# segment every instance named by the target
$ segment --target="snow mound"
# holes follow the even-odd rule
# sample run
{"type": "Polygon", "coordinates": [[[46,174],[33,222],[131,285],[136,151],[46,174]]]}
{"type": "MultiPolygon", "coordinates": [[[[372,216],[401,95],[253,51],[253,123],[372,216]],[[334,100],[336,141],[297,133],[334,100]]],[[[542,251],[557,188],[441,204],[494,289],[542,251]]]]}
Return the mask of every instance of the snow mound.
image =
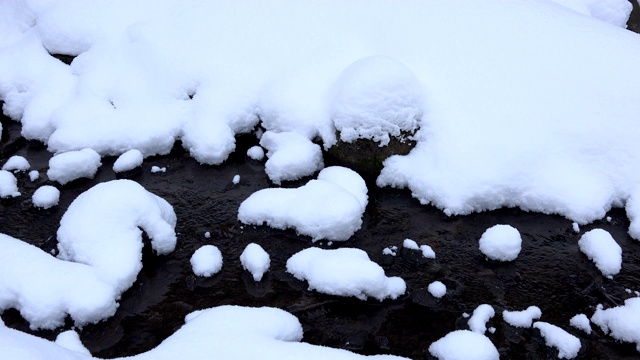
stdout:
{"type": "Polygon", "coordinates": [[[247,156],[254,160],[259,161],[263,160],[265,155],[264,151],[262,147],[257,145],[252,147],[247,150],[247,156]]]}
{"type": "Polygon", "coordinates": [[[481,334],[485,333],[487,329],[485,324],[495,315],[495,311],[491,305],[485,304],[480,304],[474,311],[468,322],[469,327],[471,331],[481,334]]]}
{"type": "Polygon", "coordinates": [[[633,7],[629,1],[625,0],[550,0],[577,12],[617,26],[625,28],[633,7]]]}
{"type": "Polygon", "coordinates": [[[39,172],[37,170],[33,170],[28,173],[29,177],[32,182],[38,179],[40,176],[39,172]]]}
{"type": "Polygon", "coordinates": [[[622,249],[609,233],[602,229],[594,229],[584,233],[578,243],[581,251],[590,259],[595,263],[597,268],[606,276],[613,276],[620,272],[622,264],[622,249]]]}
{"type": "Polygon", "coordinates": [[[320,146],[312,142],[307,138],[295,132],[285,132],[277,133],[268,131],[263,134],[260,141],[260,145],[266,149],[268,159],[265,164],[265,170],[270,180],[279,185],[283,181],[296,180],[306,176],[311,175],[324,167],[322,152],[320,146]]]}
{"type": "Polygon", "coordinates": [[[17,197],[21,195],[21,194],[18,190],[16,177],[10,172],[6,170],[0,170],[0,198],[17,197]]]}
{"type": "Polygon", "coordinates": [[[47,175],[51,181],[56,181],[63,185],[71,181],[81,178],[93,178],[99,168],[102,164],[100,155],[95,150],[88,148],[80,150],[67,152],[53,156],[49,161],[49,169],[47,175]]]}
{"type": "Polygon", "coordinates": [[[448,334],[430,345],[428,349],[430,354],[440,360],[499,360],[499,354],[495,346],[485,335],[467,330],[457,330],[448,334]]]}
{"type": "Polygon", "coordinates": [[[434,281],[428,285],[428,290],[431,295],[437,298],[439,298],[443,297],[446,293],[447,288],[446,287],[442,282],[438,281],[434,281]]]}
{"type": "Polygon", "coordinates": [[[640,324],[640,297],[626,299],[624,305],[619,306],[604,310],[600,304],[591,319],[592,322],[600,327],[602,331],[608,334],[617,340],[627,342],[635,343],[638,351],[640,351],[640,327],[637,325],[640,324]]]}
{"type": "Polygon", "coordinates": [[[60,196],[60,191],[56,187],[48,185],[44,185],[37,189],[34,193],[32,198],[33,206],[44,209],[48,209],[54,206],[58,205],[59,200],[60,196]]]}
{"type": "Polygon", "coordinates": [[[240,257],[241,265],[242,263],[243,268],[251,273],[255,281],[261,281],[264,274],[269,269],[270,265],[270,258],[268,253],[259,245],[254,243],[249,243],[246,247],[240,257]]]}
{"type": "Polygon", "coordinates": [[[508,225],[495,225],[484,232],[479,241],[479,249],[484,255],[493,260],[504,261],[511,261],[516,259],[521,250],[522,239],[518,230],[508,225]]]}
{"type": "Polygon", "coordinates": [[[22,171],[26,171],[30,169],[30,165],[26,158],[21,156],[15,155],[9,158],[6,163],[2,166],[2,170],[10,171],[15,172],[22,171]]]}
{"type": "Polygon", "coordinates": [[[512,311],[504,310],[502,314],[504,320],[510,325],[515,327],[524,328],[529,328],[532,326],[533,320],[541,318],[542,313],[539,307],[535,306],[530,306],[526,309],[521,311],[512,311]]]}
{"type": "Polygon", "coordinates": [[[221,270],[223,263],[223,258],[219,249],[213,245],[204,245],[197,249],[192,256],[190,260],[194,274],[198,276],[209,277],[217,273],[221,270]]]}
{"type": "Polygon", "coordinates": [[[592,330],[590,322],[588,318],[585,314],[578,314],[576,315],[570,319],[570,325],[575,328],[579,329],[583,331],[587,334],[591,334],[592,330]]]}
{"type": "Polygon", "coordinates": [[[405,239],[403,242],[403,248],[414,250],[418,250],[420,249],[418,245],[414,240],[410,239],[405,239]]]}
{"type": "Polygon", "coordinates": [[[113,166],[113,171],[117,173],[128,171],[132,170],[142,165],[144,158],[143,153],[136,149],[132,149],[125,152],[118,157],[113,166]]]}
{"type": "Polygon", "coordinates": [[[349,169],[338,167],[329,167],[320,172],[317,180],[311,180],[305,185],[296,189],[273,188],[257,191],[241,203],[238,212],[238,219],[245,224],[258,225],[265,223],[271,227],[279,229],[293,228],[300,234],[311,236],[313,241],[324,239],[335,241],[342,241],[347,240],[360,228],[367,201],[367,189],[364,180],[356,173],[349,169]]]}
{"type": "Polygon", "coordinates": [[[60,346],[70,350],[90,356],[91,354],[89,351],[82,343],[77,332],[73,330],[69,330],[60,333],[56,338],[55,343],[60,346]]]}
{"type": "Polygon", "coordinates": [[[546,345],[558,349],[559,353],[558,356],[561,360],[563,358],[572,359],[576,357],[580,351],[581,345],[580,339],[571,334],[559,327],[545,322],[535,322],[532,327],[539,329],[542,336],[545,340],[546,345]]]}
{"type": "Polygon", "coordinates": [[[372,297],[381,301],[387,298],[395,299],[406,292],[406,284],[400,277],[387,277],[381,267],[370,259],[365,251],[353,248],[345,248],[326,250],[314,247],[303,250],[293,255],[287,262],[287,272],[292,273],[298,280],[308,281],[309,289],[332,295],[343,296],[353,296],[363,300],[372,297]]]}

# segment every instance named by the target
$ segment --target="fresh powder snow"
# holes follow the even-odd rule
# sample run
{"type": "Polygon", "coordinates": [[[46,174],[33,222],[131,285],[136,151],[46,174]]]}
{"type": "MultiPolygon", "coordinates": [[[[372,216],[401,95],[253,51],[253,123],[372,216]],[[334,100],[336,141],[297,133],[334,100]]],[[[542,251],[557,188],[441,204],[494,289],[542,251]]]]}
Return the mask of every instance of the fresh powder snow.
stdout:
{"type": "Polygon", "coordinates": [[[39,179],[40,175],[38,171],[37,170],[33,170],[28,173],[30,181],[34,182],[35,181],[38,179],[39,179]]]}
{"type": "Polygon", "coordinates": [[[475,332],[467,330],[457,330],[449,333],[429,346],[428,350],[430,354],[440,360],[499,360],[499,353],[495,346],[485,335],[475,332]]]}
{"type": "Polygon", "coordinates": [[[9,158],[2,167],[2,170],[5,170],[15,172],[21,172],[28,171],[31,167],[27,159],[23,157],[18,155],[14,155],[9,158]]]}
{"type": "Polygon", "coordinates": [[[569,333],[565,330],[555,325],[544,322],[535,322],[532,327],[538,329],[545,340],[546,345],[558,349],[558,358],[563,359],[574,359],[578,354],[581,347],[581,343],[579,338],[569,333]]]}
{"type": "Polygon", "coordinates": [[[270,256],[261,246],[255,243],[250,243],[245,248],[240,257],[240,260],[243,268],[251,273],[255,281],[261,281],[265,272],[270,268],[270,256]]]}
{"type": "Polygon", "coordinates": [[[87,355],[91,355],[89,351],[82,343],[77,332],[73,330],[69,330],[62,332],[56,337],[55,342],[58,345],[67,349],[87,355]]]}
{"type": "Polygon", "coordinates": [[[32,197],[32,202],[34,206],[40,208],[44,209],[48,209],[58,205],[59,200],[60,196],[60,192],[55,186],[45,185],[38,188],[34,193],[32,197]]]}
{"type": "Polygon", "coordinates": [[[501,313],[505,322],[512,326],[522,328],[529,328],[533,325],[533,320],[539,319],[541,317],[542,313],[540,308],[536,306],[530,306],[526,309],[521,311],[513,311],[505,310],[501,313]]]}
{"type": "Polygon", "coordinates": [[[579,329],[583,331],[588,335],[592,333],[592,330],[590,322],[588,317],[584,314],[578,314],[576,315],[570,319],[570,325],[575,328],[579,329]]]}
{"type": "Polygon", "coordinates": [[[640,324],[640,298],[636,297],[625,300],[624,305],[613,307],[605,310],[600,304],[591,319],[592,322],[600,327],[602,331],[619,341],[635,343],[638,351],[640,351],[640,327],[637,325],[640,324]]]}
{"type": "Polygon", "coordinates": [[[63,185],[71,181],[81,178],[93,178],[99,168],[102,164],[100,155],[94,150],[90,148],[86,148],[81,150],[67,152],[53,156],[49,161],[49,167],[47,174],[49,180],[58,182],[63,185]]]}
{"type": "Polygon", "coordinates": [[[602,229],[594,229],[584,233],[578,243],[581,251],[590,259],[594,262],[597,268],[601,271],[603,275],[610,277],[619,273],[622,266],[622,249],[609,233],[602,229]]]}
{"type": "Polygon", "coordinates": [[[265,164],[265,170],[270,180],[277,184],[289,180],[296,180],[313,174],[324,167],[322,152],[320,146],[314,143],[310,140],[297,132],[283,132],[279,133],[268,131],[262,135],[260,142],[261,146],[268,150],[266,155],[268,159],[265,164]]]}
{"type": "Polygon", "coordinates": [[[222,269],[223,263],[223,258],[219,249],[215,245],[203,245],[195,251],[190,260],[194,274],[198,276],[209,277],[216,274],[222,269]]]}
{"type": "Polygon", "coordinates": [[[165,173],[167,170],[167,168],[165,167],[154,166],[156,165],[152,166],[151,171],[153,173],[161,173],[159,172],[165,173]]]}
{"type": "Polygon", "coordinates": [[[137,168],[141,166],[143,162],[144,158],[142,152],[136,149],[132,149],[125,152],[118,157],[113,166],[113,172],[119,173],[129,171],[137,168]]]}
{"type": "Polygon", "coordinates": [[[0,198],[18,197],[22,194],[18,190],[17,184],[17,180],[13,173],[6,170],[0,170],[0,198]]]}
{"type": "Polygon", "coordinates": [[[251,147],[247,150],[247,156],[252,159],[257,161],[261,161],[263,160],[265,155],[264,150],[262,147],[256,145],[251,147]]]}
{"type": "Polygon", "coordinates": [[[403,248],[414,250],[418,250],[420,249],[418,245],[414,240],[410,239],[405,239],[403,242],[403,248]]]}
{"type": "Polygon", "coordinates": [[[489,259],[501,261],[511,261],[516,259],[521,250],[522,240],[518,230],[508,225],[495,225],[484,232],[479,241],[479,249],[489,259]]]}
{"type": "Polygon", "coordinates": [[[442,298],[446,293],[447,289],[445,285],[441,282],[439,281],[435,281],[431,283],[430,283],[427,288],[430,294],[436,298],[442,298]]]}
{"type": "Polygon", "coordinates": [[[241,178],[240,175],[234,175],[233,180],[232,178],[232,183],[235,185],[239,184],[241,178]]]}
{"type": "Polygon", "coordinates": [[[486,326],[487,322],[495,315],[495,311],[491,305],[485,304],[480,304],[474,311],[472,315],[468,320],[468,324],[471,331],[481,334],[485,333],[487,329],[486,326]]]}

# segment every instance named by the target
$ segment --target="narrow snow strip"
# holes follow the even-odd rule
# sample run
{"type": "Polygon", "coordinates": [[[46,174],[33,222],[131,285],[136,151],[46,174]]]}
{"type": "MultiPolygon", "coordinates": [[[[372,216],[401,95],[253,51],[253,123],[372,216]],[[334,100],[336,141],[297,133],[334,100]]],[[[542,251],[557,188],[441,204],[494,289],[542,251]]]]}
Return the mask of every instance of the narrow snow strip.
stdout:
{"type": "Polygon", "coordinates": [[[571,359],[575,358],[579,353],[581,346],[580,339],[571,334],[559,327],[545,322],[535,322],[532,327],[539,329],[542,336],[545,340],[546,345],[558,349],[559,352],[558,357],[562,359],[564,358],[571,359]]]}

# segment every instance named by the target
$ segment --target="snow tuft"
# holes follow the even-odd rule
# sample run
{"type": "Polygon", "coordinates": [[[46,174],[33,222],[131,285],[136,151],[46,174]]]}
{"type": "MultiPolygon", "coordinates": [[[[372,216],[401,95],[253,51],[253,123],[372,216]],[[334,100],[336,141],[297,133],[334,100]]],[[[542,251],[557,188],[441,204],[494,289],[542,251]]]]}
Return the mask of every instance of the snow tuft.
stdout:
{"type": "Polygon", "coordinates": [[[535,322],[532,327],[539,329],[542,336],[545,340],[546,345],[558,349],[559,352],[558,357],[561,359],[565,358],[572,359],[576,357],[580,351],[581,345],[580,339],[571,334],[559,327],[545,322],[535,322]]]}
{"type": "Polygon", "coordinates": [[[221,270],[223,263],[223,258],[219,249],[213,245],[204,245],[197,249],[192,256],[190,260],[194,274],[198,276],[209,277],[217,273],[221,270]]]}
{"type": "Polygon", "coordinates": [[[606,276],[613,276],[620,272],[622,264],[622,249],[609,233],[602,229],[594,229],[585,233],[578,242],[580,249],[585,255],[595,263],[597,268],[606,276]]]}
{"type": "Polygon", "coordinates": [[[49,169],[47,173],[49,180],[58,182],[63,185],[74,180],[81,178],[93,178],[99,168],[102,164],[100,155],[95,150],[88,148],[76,151],[71,151],[53,156],[49,161],[49,169]]]}
{"type": "Polygon", "coordinates": [[[479,241],[479,249],[484,255],[493,260],[504,261],[511,261],[516,259],[521,250],[522,239],[518,230],[508,225],[495,225],[484,232],[479,241]]]}
{"type": "Polygon", "coordinates": [[[430,354],[440,360],[499,360],[499,354],[495,346],[485,335],[467,330],[457,330],[448,334],[430,345],[428,349],[430,354]]]}
{"type": "Polygon", "coordinates": [[[60,192],[56,187],[48,185],[44,185],[37,189],[34,193],[32,198],[33,206],[44,209],[48,209],[59,204],[60,192]]]}
{"type": "Polygon", "coordinates": [[[265,272],[269,270],[270,264],[270,258],[268,253],[259,245],[254,243],[249,243],[246,247],[240,257],[241,265],[242,263],[243,268],[251,273],[255,281],[261,281],[265,272]]]}

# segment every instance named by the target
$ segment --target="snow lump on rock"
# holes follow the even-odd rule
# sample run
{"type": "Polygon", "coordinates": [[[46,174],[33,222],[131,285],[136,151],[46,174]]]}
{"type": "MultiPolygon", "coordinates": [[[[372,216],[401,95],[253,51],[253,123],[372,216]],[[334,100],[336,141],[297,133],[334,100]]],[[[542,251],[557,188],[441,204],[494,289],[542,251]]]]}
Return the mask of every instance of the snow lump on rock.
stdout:
{"type": "Polygon", "coordinates": [[[479,248],[482,253],[490,259],[501,261],[511,261],[516,259],[521,250],[521,244],[522,242],[520,234],[518,230],[508,225],[495,225],[484,232],[479,241],[479,248]]]}

